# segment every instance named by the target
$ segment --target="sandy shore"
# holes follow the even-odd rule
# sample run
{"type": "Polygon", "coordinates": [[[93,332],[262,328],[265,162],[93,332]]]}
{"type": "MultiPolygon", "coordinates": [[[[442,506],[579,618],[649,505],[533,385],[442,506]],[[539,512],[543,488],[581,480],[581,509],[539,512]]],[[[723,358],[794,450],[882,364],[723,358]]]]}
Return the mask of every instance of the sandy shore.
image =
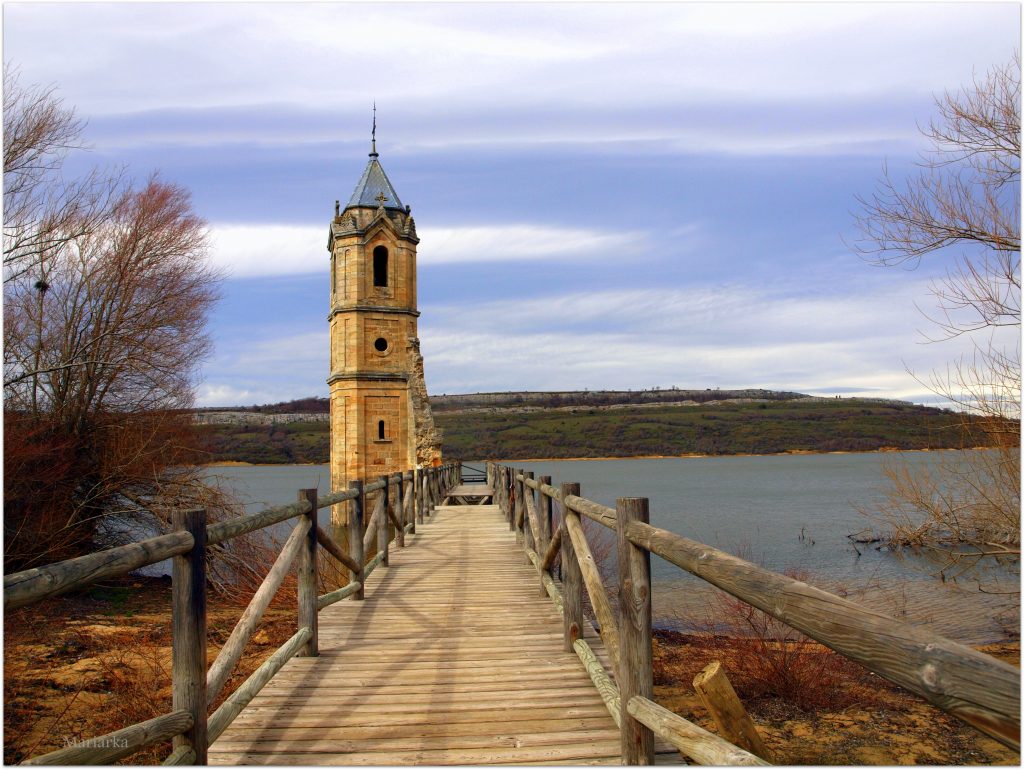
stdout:
{"type": "MultiPolygon", "coordinates": [[[[857,451],[851,450],[825,451],[811,450],[790,450],[774,453],[751,453],[709,454],[691,453],[675,455],[644,455],[589,457],[546,457],[507,459],[493,460],[500,464],[535,462],[581,461],[605,461],[651,459],[690,459],[746,457],[773,457],[795,455],[831,455],[893,453],[926,453],[960,451],[956,449],[944,448],[902,449],[891,447],[883,447],[878,449],[857,451]]],[[[977,447],[971,449],[983,449],[986,447],[977,447]]]]}

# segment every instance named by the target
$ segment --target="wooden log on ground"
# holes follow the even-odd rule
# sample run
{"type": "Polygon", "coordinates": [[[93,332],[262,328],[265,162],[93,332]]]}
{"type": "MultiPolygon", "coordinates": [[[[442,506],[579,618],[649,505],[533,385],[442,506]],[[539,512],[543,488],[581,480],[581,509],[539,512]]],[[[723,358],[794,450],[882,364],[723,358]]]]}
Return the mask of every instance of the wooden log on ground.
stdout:
{"type": "Polygon", "coordinates": [[[214,742],[253,698],[280,669],[308,640],[311,632],[308,628],[302,628],[273,654],[236,690],[221,705],[209,718],[208,734],[210,743],[214,742]]]}
{"type": "Polygon", "coordinates": [[[109,765],[155,743],[168,740],[183,733],[192,726],[192,716],[188,711],[178,710],[98,737],[81,741],[73,745],[24,761],[23,765],[109,765]]]}
{"type": "Polygon", "coordinates": [[[711,715],[718,729],[719,734],[729,742],[770,762],[771,758],[754,724],[736,693],[719,661],[713,661],[702,670],[693,680],[693,685],[705,707],[711,715]]]}
{"type": "Polygon", "coordinates": [[[317,602],[317,608],[320,610],[345,598],[355,593],[362,587],[360,583],[356,582],[350,582],[349,584],[341,588],[318,597],[317,602]]]}
{"type": "Polygon", "coordinates": [[[302,657],[315,657],[319,655],[318,646],[318,608],[317,541],[316,531],[317,527],[317,490],[313,488],[299,491],[299,498],[308,500],[311,504],[311,510],[306,514],[308,525],[303,539],[304,547],[300,548],[297,559],[297,623],[298,627],[308,627],[311,632],[310,638],[297,654],[302,657]]]}
{"type": "Polygon", "coordinates": [[[334,539],[318,525],[316,533],[317,541],[326,551],[343,565],[351,571],[358,571],[359,567],[348,554],[346,554],[334,539]]]}
{"type": "Polygon", "coordinates": [[[132,570],[189,552],[193,548],[194,540],[188,532],[179,531],[45,566],[14,573],[4,577],[4,610],[11,610],[88,585],[96,581],[126,574],[132,570]]]}
{"type": "Polygon", "coordinates": [[[208,744],[206,685],[207,643],[206,528],[206,510],[198,509],[185,511],[177,510],[172,513],[172,523],[175,529],[189,531],[194,541],[193,547],[188,553],[176,556],[172,559],[172,708],[174,712],[184,711],[190,715],[191,725],[182,733],[173,738],[173,749],[185,746],[194,751],[197,764],[206,765],[208,744]]]}
{"type": "Polygon", "coordinates": [[[269,508],[251,515],[241,516],[211,525],[208,529],[208,545],[214,545],[260,529],[266,528],[299,516],[308,512],[308,503],[304,501],[285,505],[269,508]]]}
{"type": "Polygon", "coordinates": [[[702,765],[717,766],[765,766],[769,764],[759,757],[729,743],[720,737],[667,710],[645,697],[635,696],[627,702],[626,710],[628,714],[677,748],[681,753],[702,765]]]}
{"type": "Polygon", "coordinates": [[[625,532],[628,539],[782,621],[861,665],[917,694],[1009,747],[1019,750],[1020,728],[1020,669],[934,633],[901,622],[807,584],[757,566],[722,551],[641,522],[630,522],[625,532]]]}
{"type": "MultiPolygon", "coordinates": [[[[648,699],[653,698],[653,681],[652,618],[650,570],[650,553],[630,542],[626,535],[626,524],[635,521],[646,522],[650,519],[647,498],[619,498],[616,505],[619,602],[621,616],[619,657],[616,669],[617,681],[622,701],[628,704],[636,695],[648,699]]],[[[654,763],[654,735],[650,729],[632,716],[623,715],[620,729],[623,765],[650,765],[654,763]]]]}
{"type": "Polygon", "coordinates": [[[247,643],[255,631],[266,609],[280,587],[295,558],[305,546],[310,524],[307,518],[296,524],[270,570],[239,619],[206,676],[206,705],[211,705],[219,694],[241,656],[247,643]]]}
{"type": "Polygon", "coordinates": [[[614,667],[618,666],[620,641],[616,620],[608,599],[598,567],[587,542],[578,514],[570,510],[565,514],[565,523],[588,595],[600,628],[600,635],[605,644],[614,667]]]}
{"type": "Polygon", "coordinates": [[[195,754],[190,747],[185,746],[181,746],[171,752],[171,753],[161,764],[165,766],[186,766],[195,764],[195,754]]]}
{"type": "Polygon", "coordinates": [[[364,568],[365,558],[364,542],[362,536],[365,505],[365,495],[362,490],[362,482],[357,480],[350,483],[356,494],[350,507],[348,527],[350,533],[350,556],[352,560],[358,567],[354,569],[350,565],[350,582],[358,583],[360,587],[353,596],[354,600],[363,600],[365,580],[364,568]]]}
{"type": "Polygon", "coordinates": [[[573,647],[606,705],[617,727],[621,727],[621,703],[618,689],[600,662],[587,642],[582,639],[578,639],[574,643],[573,647]]]}
{"type": "MultiPolygon", "coordinates": [[[[564,651],[573,651],[573,643],[582,636],[584,618],[582,606],[582,576],[571,538],[565,533],[567,516],[563,507],[561,554],[564,614],[563,612],[564,651]]],[[[579,495],[580,486],[576,483],[562,483],[562,496],[564,500],[571,495],[579,495]]]]}

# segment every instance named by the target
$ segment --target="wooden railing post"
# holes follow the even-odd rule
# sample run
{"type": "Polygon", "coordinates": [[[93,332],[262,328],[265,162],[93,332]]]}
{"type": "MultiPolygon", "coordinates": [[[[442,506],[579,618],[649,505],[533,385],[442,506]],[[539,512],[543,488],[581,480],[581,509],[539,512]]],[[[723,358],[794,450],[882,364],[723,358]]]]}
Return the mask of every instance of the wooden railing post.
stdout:
{"type": "Polygon", "coordinates": [[[435,467],[431,467],[427,481],[427,513],[428,521],[434,514],[434,509],[437,503],[436,496],[436,480],[438,469],[435,467]]]}
{"type": "Polygon", "coordinates": [[[617,500],[616,511],[620,621],[620,637],[618,671],[618,683],[622,708],[620,726],[622,762],[627,765],[654,765],[654,736],[652,731],[629,713],[626,708],[634,695],[653,700],[652,608],[651,603],[650,552],[630,542],[626,534],[627,525],[634,520],[649,524],[649,508],[647,498],[621,498],[617,500]]]}
{"type": "MultiPolygon", "coordinates": [[[[529,510],[526,501],[526,496],[529,495],[535,503],[534,490],[527,486],[524,479],[522,490],[524,495],[523,504],[523,520],[524,542],[527,548],[531,548],[536,550],[537,546],[534,542],[534,534],[530,525],[529,514],[529,510]]],[[[533,480],[534,476],[534,471],[524,471],[524,477],[533,480]]]]}
{"type": "Polygon", "coordinates": [[[202,509],[173,511],[172,524],[175,530],[186,530],[193,536],[194,547],[187,553],[173,557],[172,566],[172,709],[188,711],[194,722],[189,730],[173,739],[173,748],[188,747],[195,753],[194,765],[206,765],[208,748],[206,687],[207,675],[206,635],[207,615],[206,564],[206,511],[202,509]]]}
{"type": "Polygon", "coordinates": [[[569,535],[566,529],[567,507],[564,501],[571,495],[579,496],[581,486],[577,483],[561,483],[562,499],[562,524],[561,551],[564,630],[564,651],[574,652],[573,643],[582,636],[583,623],[582,590],[582,573],[569,535]]]}
{"type": "MultiPolygon", "coordinates": [[[[540,533],[541,541],[537,545],[538,556],[543,559],[551,542],[553,518],[553,502],[551,497],[541,491],[539,495],[540,533]]],[[[543,578],[545,575],[541,574],[540,589],[540,595],[544,597],[547,593],[543,578]]],[[[552,476],[540,476],[541,484],[551,485],[552,476]]]]}
{"type": "Polygon", "coordinates": [[[360,565],[360,570],[357,572],[350,570],[350,580],[360,582],[360,587],[352,596],[352,600],[365,600],[365,556],[363,545],[365,506],[365,494],[362,480],[355,480],[350,483],[350,488],[356,491],[356,495],[351,502],[349,524],[350,554],[354,562],[360,565]]]}
{"type": "Polygon", "coordinates": [[[398,530],[396,534],[396,546],[400,548],[405,548],[405,527],[406,523],[405,519],[404,502],[404,473],[398,472],[396,479],[397,481],[395,503],[396,517],[399,523],[398,530]]]}
{"type": "Polygon", "coordinates": [[[423,483],[424,475],[421,467],[414,469],[414,487],[413,491],[414,495],[415,516],[418,524],[423,524],[424,520],[424,506],[423,483]]]}
{"type": "Polygon", "coordinates": [[[382,516],[377,529],[377,550],[382,556],[381,566],[385,567],[389,567],[389,551],[390,531],[391,523],[389,514],[390,508],[390,475],[384,475],[379,478],[384,484],[382,491],[383,501],[382,516]]]}
{"type": "Polygon", "coordinates": [[[308,641],[302,646],[297,654],[300,657],[318,657],[318,619],[317,538],[317,488],[299,490],[298,495],[299,501],[309,501],[311,505],[310,511],[306,514],[310,522],[310,527],[306,537],[306,542],[299,555],[297,568],[298,586],[298,629],[308,627],[311,633],[308,641]]]}
{"type": "Polygon", "coordinates": [[[522,498],[520,485],[517,476],[521,473],[521,469],[511,469],[511,487],[513,500],[512,513],[510,520],[510,530],[515,532],[517,543],[521,543],[521,535],[518,529],[518,522],[519,512],[522,505],[522,498]]]}

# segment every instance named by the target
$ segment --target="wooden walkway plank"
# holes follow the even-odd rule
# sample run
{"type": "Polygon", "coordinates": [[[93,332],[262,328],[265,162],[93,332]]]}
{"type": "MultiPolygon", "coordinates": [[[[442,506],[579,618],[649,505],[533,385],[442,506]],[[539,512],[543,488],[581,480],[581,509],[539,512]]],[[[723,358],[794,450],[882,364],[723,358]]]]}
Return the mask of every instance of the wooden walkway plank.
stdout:
{"type": "MultiPolygon", "coordinates": [[[[389,567],[378,567],[366,581],[364,602],[344,600],[319,612],[319,658],[293,658],[209,748],[210,764],[311,765],[619,764],[619,732],[575,653],[563,651],[561,618],[547,597],[538,596],[536,569],[528,565],[498,506],[486,504],[438,506],[434,516],[407,539],[407,548],[391,550],[389,567]]],[[[469,498],[484,493],[480,488],[453,489],[448,496],[469,498]]],[[[607,666],[607,656],[595,633],[585,636],[607,666]]]]}

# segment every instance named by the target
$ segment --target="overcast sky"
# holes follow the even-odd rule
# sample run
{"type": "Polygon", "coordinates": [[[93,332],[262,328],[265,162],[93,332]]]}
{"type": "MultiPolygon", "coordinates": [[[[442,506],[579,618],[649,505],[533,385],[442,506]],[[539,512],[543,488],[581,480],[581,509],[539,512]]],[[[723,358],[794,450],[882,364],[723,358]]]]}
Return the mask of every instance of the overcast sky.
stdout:
{"type": "Polygon", "coordinates": [[[52,83],[89,123],[86,133],[93,150],[69,167],[127,163],[139,179],[153,171],[192,190],[197,211],[211,224],[214,261],[230,273],[211,326],[216,346],[198,389],[200,405],[254,404],[327,393],[328,225],[336,198],[347,201],[367,161],[372,101],[377,100],[379,158],[403,202],[412,205],[419,232],[420,334],[430,392],[669,387],[761,387],[830,395],[871,395],[927,402],[931,397],[907,370],[923,376],[963,351],[967,342],[922,345],[929,282],[947,267],[937,258],[912,271],[873,267],[854,253],[856,196],[870,194],[885,162],[896,177],[909,173],[925,144],[917,129],[934,113],[933,97],[1008,59],[1021,36],[1019,3],[244,4],[4,3],[4,60],[21,68],[22,83],[52,83]]]}

